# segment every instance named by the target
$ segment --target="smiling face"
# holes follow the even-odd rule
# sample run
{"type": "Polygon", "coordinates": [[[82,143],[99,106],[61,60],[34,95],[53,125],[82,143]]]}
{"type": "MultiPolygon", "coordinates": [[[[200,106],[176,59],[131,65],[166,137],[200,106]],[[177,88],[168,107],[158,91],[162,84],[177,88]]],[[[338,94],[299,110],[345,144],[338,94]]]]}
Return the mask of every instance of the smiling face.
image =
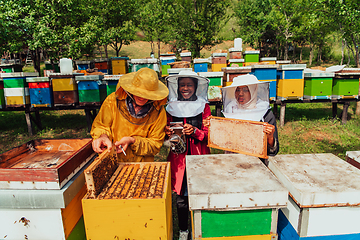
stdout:
{"type": "Polygon", "coordinates": [[[149,100],[144,98],[143,98],[133,95],[133,97],[135,101],[138,106],[142,106],[146,104],[149,100]]]}
{"type": "Polygon", "coordinates": [[[179,91],[182,96],[184,99],[188,99],[194,94],[195,90],[195,85],[194,81],[190,78],[181,78],[183,79],[179,80],[179,91]]]}
{"type": "Polygon", "coordinates": [[[239,86],[238,88],[237,86],[235,93],[235,97],[239,104],[244,104],[250,101],[251,97],[250,91],[248,87],[246,86],[239,86]]]}

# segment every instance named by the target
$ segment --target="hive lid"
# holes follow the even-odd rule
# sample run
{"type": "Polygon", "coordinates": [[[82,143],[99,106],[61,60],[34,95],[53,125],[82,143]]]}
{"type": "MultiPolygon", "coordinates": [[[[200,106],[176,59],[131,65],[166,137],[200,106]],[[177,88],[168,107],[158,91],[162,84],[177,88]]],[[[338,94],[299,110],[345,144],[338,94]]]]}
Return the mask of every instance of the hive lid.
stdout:
{"type": "Polygon", "coordinates": [[[84,138],[86,139],[40,139],[27,142],[4,153],[0,154],[0,189],[60,189],[90,160],[93,153],[91,145],[92,139],[84,138]]]}
{"type": "Polygon", "coordinates": [[[167,70],[169,74],[177,74],[181,71],[192,71],[192,68],[171,68],[167,70]]]}
{"type": "Polygon", "coordinates": [[[75,80],[78,81],[95,81],[102,80],[104,77],[104,75],[88,75],[84,76],[75,76],[75,80]]]}
{"type": "Polygon", "coordinates": [[[196,58],[198,59],[193,59],[193,63],[211,63],[211,60],[208,58],[196,58]]]}
{"type": "Polygon", "coordinates": [[[76,60],[75,63],[78,64],[89,64],[93,61],[87,60],[76,60]]]}
{"type": "Polygon", "coordinates": [[[258,69],[271,68],[277,68],[280,66],[277,64],[258,64],[256,65],[255,65],[250,66],[254,69],[258,69]]]}
{"type": "Polygon", "coordinates": [[[232,63],[245,62],[245,59],[229,59],[229,62],[232,63]]]}
{"type": "Polygon", "coordinates": [[[242,48],[229,48],[229,52],[242,52],[242,48]]]}
{"type": "Polygon", "coordinates": [[[304,72],[304,77],[307,78],[311,77],[324,78],[334,77],[335,75],[335,73],[331,72],[326,72],[317,70],[305,69],[304,72]]]}
{"type": "Polygon", "coordinates": [[[246,66],[244,67],[228,67],[222,68],[222,71],[226,73],[247,73],[251,72],[252,67],[250,66],[246,66]]]}
{"type": "Polygon", "coordinates": [[[49,77],[28,77],[27,79],[26,77],[26,82],[47,82],[51,81],[49,79],[49,77]]]}
{"type": "Polygon", "coordinates": [[[191,52],[183,52],[179,54],[181,55],[179,56],[184,57],[191,56],[191,52]]]}
{"type": "Polygon", "coordinates": [[[306,68],[306,64],[287,64],[285,65],[279,65],[278,69],[281,70],[304,70],[306,68]]]}
{"type": "Polygon", "coordinates": [[[212,57],[227,57],[227,53],[212,53],[212,57]]]}
{"type": "Polygon", "coordinates": [[[288,191],[283,186],[257,157],[238,154],[213,154],[209,155],[186,155],[186,167],[188,184],[189,202],[190,210],[217,209],[228,209],[228,210],[256,208],[277,208],[286,206],[288,198],[288,191]]]}
{"type": "Polygon", "coordinates": [[[199,77],[200,76],[207,77],[207,78],[210,77],[223,77],[223,74],[225,73],[221,72],[198,72],[199,77]]]}
{"type": "Polygon", "coordinates": [[[289,64],[292,62],[289,60],[277,60],[276,63],[279,64],[289,64]]]}
{"type": "Polygon", "coordinates": [[[108,59],[107,58],[104,58],[100,59],[94,59],[94,62],[108,62],[108,59]]]}
{"type": "Polygon", "coordinates": [[[14,72],[10,73],[0,73],[0,75],[2,78],[6,78],[21,77],[38,77],[39,75],[39,73],[35,72],[14,72]]]}
{"type": "Polygon", "coordinates": [[[159,62],[159,60],[155,58],[151,58],[147,59],[131,59],[130,62],[132,64],[155,64],[159,62]]]}
{"type": "Polygon", "coordinates": [[[169,60],[174,60],[177,58],[175,56],[172,56],[168,57],[160,57],[161,62],[162,61],[169,60]]]}
{"type": "Polygon", "coordinates": [[[321,154],[295,154],[279,155],[269,159],[269,169],[273,172],[289,191],[295,202],[301,207],[324,207],[360,205],[360,170],[336,156],[330,153],[325,153],[321,154]]]}
{"type": "Polygon", "coordinates": [[[260,54],[260,51],[258,50],[255,50],[251,51],[245,51],[244,54],[260,54]]]}
{"type": "Polygon", "coordinates": [[[275,61],[278,59],[275,57],[264,57],[259,59],[261,60],[259,61],[275,61]]]}
{"type": "Polygon", "coordinates": [[[122,75],[104,75],[104,79],[102,80],[107,81],[109,80],[110,81],[118,81],[122,75]]]}

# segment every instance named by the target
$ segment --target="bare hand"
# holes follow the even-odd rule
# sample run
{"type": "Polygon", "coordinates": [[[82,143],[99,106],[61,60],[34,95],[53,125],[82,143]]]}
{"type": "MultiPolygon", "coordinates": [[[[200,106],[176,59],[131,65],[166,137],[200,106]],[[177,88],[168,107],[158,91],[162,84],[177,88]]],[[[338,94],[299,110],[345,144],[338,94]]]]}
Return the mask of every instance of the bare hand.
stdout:
{"type": "Polygon", "coordinates": [[[274,135],[273,137],[275,130],[275,126],[268,123],[265,123],[264,126],[263,132],[265,133],[267,137],[267,141],[270,146],[273,146],[274,144],[274,135]]]}
{"type": "Polygon", "coordinates": [[[210,116],[209,116],[205,119],[204,119],[202,123],[203,123],[203,126],[208,128],[210,125],[210,116]]]}
{"type": "Polygon", "coordinates": [[[169,126],[165,126],[165,133],[169,138],[173,133],[174,135],[174,130],[169,126]]]}
{"type": "Polygon", "coordinates": [[[92,146],[93,150],[97,153],[101,153],[107,149],[109,151],[110,151],[112,147],[112,143],[109,138],[106,134],[102,134],[99,138],[93,140],[92,142],[92,146]]]}
{"type": "Polygon", "coordinates": [[[194,133],[195,127],[190,124],[185,124],[182,132],[184,133],[182,134],[189,135],[190,135],[194,133]]]}
{"type": "Polygon", "coordinates": [[[129,136],[125,136],[127,137],[123,137],[120,141],[115,142],[116,152],[118,153],[122,153],[122,151],[120,145],[121,145],[125,152],[126,150],[130,144],[136,143],[135,142],[135,138],[129,136]]]}

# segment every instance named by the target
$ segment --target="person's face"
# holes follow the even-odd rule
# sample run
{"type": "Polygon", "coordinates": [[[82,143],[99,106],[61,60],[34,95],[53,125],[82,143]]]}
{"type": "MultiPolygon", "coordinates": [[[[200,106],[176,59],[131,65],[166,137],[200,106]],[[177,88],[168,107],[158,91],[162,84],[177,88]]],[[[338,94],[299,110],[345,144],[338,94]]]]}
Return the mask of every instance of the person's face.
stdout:
{"type": "Polygon", "coordinates": [[[235,93],[235,97],[239,104],[244,104],[250,101],[251,97],[251,95],[248,87],[246,86],[239,86],[238,88],[237,86],[235,93]]]}
{"type": "Polygon", "coordinates": [[[183,97],[183,98],[188,99],[194,94],[195,89],[195,85],[192,79],[190,78],[182,78],[179,82],[179,91],[183,97]]]}
{"type": "Polygon", "coordinates": [[[142,106],[146,104],[146,103],[150,100],[143,98],[133,95],[133,97],[137,105],[142,106]]]}

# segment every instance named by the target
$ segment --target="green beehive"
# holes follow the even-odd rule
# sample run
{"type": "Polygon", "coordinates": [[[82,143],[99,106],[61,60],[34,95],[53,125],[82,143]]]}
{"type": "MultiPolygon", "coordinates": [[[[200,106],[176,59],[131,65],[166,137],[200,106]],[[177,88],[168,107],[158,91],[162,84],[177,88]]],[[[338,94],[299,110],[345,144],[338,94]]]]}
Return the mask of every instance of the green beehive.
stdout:
{"type": "Polygon", "coordinates": [[[304,75],[304,98],[313,100],[314,99],[331,99],[333,78],[335,74],[331,72],[323,72],[315,71],[313,72],[305,72],[304,75]]]}
{"type": "Polygon", "coordinates": [[[244,54],[245,63],[247,63],[251,62],[251,63],[255,62],[259,62],[259,57],[260,51],[256,50],[254,51],[245,51],[244,54]]]}
{"type": "Polygon", "coordinates": [[[358,98],[359,92],[359,85],[360,69],[358,68],[344,68],[344,69],[340,71],[335,73],[335,76],[333,80],[332,89],[332,98],[340,99],[345,98],[358,98]]]}

